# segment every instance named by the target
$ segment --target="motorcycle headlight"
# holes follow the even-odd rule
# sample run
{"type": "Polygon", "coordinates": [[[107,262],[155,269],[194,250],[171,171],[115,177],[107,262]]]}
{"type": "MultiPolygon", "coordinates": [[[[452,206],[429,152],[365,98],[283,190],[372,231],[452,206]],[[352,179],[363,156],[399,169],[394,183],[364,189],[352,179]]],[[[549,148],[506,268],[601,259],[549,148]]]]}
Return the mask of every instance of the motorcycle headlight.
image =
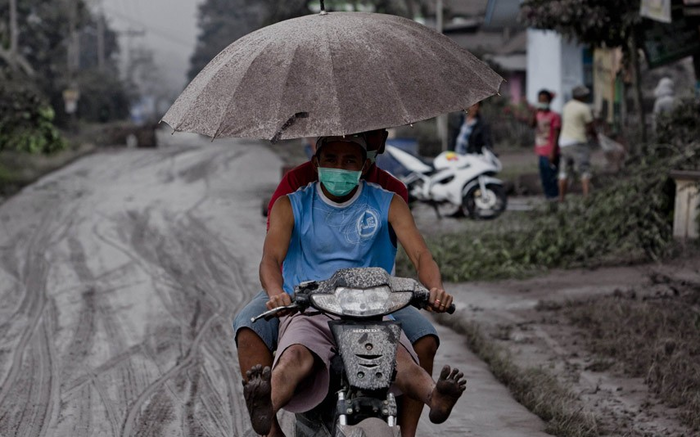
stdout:
{"type": "Polygon", "coordinates": [[[382,286],[366,289],[359,289],[340,287],[336,288],[334,293],[326,293],[312,294],[310,298],[315,307],[339,316],[368,317],[389,314],[400,309],[409,304],[413,296],[413,292],[392,292],[388,286],[382,286]]]}

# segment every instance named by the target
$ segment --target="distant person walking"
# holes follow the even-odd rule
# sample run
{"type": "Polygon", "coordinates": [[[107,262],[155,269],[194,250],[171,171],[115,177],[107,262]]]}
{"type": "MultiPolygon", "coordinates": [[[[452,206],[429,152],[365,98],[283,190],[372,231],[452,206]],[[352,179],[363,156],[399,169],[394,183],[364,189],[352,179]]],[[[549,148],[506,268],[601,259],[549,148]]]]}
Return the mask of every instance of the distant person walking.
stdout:
{"type": "Polygon", "coordinates": [[[536,112],[533,113],[530,123],[531,127],[535,128],[535,152],[538,157],[539,163],[539,171],[544,194],[548,200],[557,200],[559,196],[559,192],[557,180],[558,173],[559,151],[558,141],[561,128],[561,119],[560,115],[550,109],[550,105],[555,95],[547,90],[544,89],[538,92],[538,101],[536,105],[536,112]]]}
{"type": "Polygon", "coordinates": [[[582,187],[583,195],[588,196],[590,192],[590,149],[588,138],[596,138],[596,132],[591,108],[585,103],[591,91],[585,86],[576,86],[572,91],[572,99],[564,105],[562,112],[562,128],[559,140],[561,159],[559,170],[559,198],[562,202],[567,194],[569,173],[572,169],[580,176],[582,187]]]}
{"type": "Polygon", "coordinates": [[[488,126],[484,121],[480,112],[480,103],[477,103],[468,108],[466,117],[463,117],[459,133],[456,138],[455,144],[453,150],[457,153],[463,155],[469,153],[481,153],[483,147],[492,148],[490,130],[488,126]]]}

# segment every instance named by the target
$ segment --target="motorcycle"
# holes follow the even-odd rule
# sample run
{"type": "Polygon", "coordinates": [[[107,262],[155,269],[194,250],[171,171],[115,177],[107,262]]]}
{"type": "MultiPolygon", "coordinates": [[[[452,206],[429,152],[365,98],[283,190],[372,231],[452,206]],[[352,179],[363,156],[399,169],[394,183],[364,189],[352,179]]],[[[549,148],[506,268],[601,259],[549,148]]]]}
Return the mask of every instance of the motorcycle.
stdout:
{"type": "Polygon", "coordinates": [[[484,147],[481,153],[461,155],[450,151],[441,153],[430,163],[426,163],[422,159],[396,147],[386,144],[386,152],[402,166],[408,170],[407,174],[397,177],[407,185],[410,200],[417,200],[431,205],[435,209],[437,216],[442,218],[438,206],[448,203],[458,207],[458,213],[477,219],[492,219],[498,217],[507,207],[507,196],[503,182],[494,176],[502,169],[501,162],[489,148],[484,147]]]}
{"type": "MultiPolygon", "coordinates": [[[[396,377],[396,358],[401,330],[401,323],[393,320],[382,320],[386,316],[410,304],[422,309],[428,305],[429,291],[413,279],[392,277],[384,269],[367,267],[339,270],[328,280],[305,282],[296,287],[291,305],[276,308],[259,315],[253,321],[263,318],[268,320],[281,311],[296,310],[303,313],[310,308],[317,310],[306,314],[313,315],[321,313],[336,315],[337,319],[328,321],[337,346],[337,353],[331,362],[331,386],[325,399],[320,405],[308,412],[296,415],[295,435],[299,437],[370,437],[375,436],[400,437],[400,427],[396,424],[397,410],[396,400],[390,389],[396,377]]],[[[454,313],[455,308],[452,304],[447,313],[454,313]]]]}

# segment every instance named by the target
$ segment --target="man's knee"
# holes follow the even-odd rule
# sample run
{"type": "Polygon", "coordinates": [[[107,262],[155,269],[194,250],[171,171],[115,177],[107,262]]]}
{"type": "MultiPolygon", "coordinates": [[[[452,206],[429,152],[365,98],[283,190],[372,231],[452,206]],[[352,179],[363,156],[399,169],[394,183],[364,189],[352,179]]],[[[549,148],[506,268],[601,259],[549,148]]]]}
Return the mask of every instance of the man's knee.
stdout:
{"type": "Polygon", "coordinates": [[[236,341],[237,347],[241,350],[249,350],[249,348],[263,348],[268,349],[268,347],[262,338],[253,330],[249,328],[240,328],[236,334],[236,341]]]}
{"type": "Polygon", "coordinates": [[[438,342],[436,337],[432,335],[426,335],[417,340],[413,345],[415,351],[419,358],[419,359],[423,365],[424,360],[428,360],[432,361],[436,354],[438,349],[438,342]]]}
{"type": "Polygon", "coordinates": [[[312,369],[314,364],[314,356],[306,347],[298,344],[296,344],[289,347],[283,351],[276,365],[280,372],[287,368],[292,368],[306,373],[312,369]]]}

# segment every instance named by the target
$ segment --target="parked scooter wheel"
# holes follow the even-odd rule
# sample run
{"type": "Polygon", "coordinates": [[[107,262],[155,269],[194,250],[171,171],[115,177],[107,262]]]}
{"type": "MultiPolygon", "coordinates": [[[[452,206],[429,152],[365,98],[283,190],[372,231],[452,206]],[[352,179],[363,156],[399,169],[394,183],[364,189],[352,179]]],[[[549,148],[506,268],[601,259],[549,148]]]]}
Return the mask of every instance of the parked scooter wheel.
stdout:
{"type": "Polygon", "coordinates": [[[506,209],[507,203],[507,196],[504,188],[501,184],[487,183],[485,186],[486,191],[482,193],[480,187],[477,185],[471,188],[463,197],[463,208],[468,215],[473,218],[483,220],[493,219],[497,217],[506,209]]]}

